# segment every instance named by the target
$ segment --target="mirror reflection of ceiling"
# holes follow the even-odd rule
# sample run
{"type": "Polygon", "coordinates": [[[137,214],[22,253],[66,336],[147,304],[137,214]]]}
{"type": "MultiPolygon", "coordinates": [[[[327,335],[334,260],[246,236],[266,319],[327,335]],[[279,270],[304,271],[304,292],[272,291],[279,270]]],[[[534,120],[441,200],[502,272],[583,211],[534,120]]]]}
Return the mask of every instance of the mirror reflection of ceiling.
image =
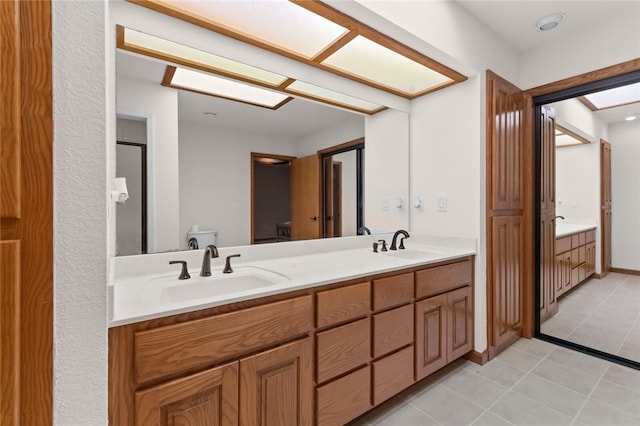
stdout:
{"type": "Polygon", "coordinates": [[[221,34],[256,46],[408,99],[412,99],[465,80],[465,76],[400,43],[321,2],[306,0],[286,0],[223,2],[148,0],[128,0],[131,2],[194,24],[221,34]]]}
{"type": "MultiPolygon", "coordinates": [[[[189,122],[229,129],[247,129],[247,123],[251,123],[252,131],[263,134],[292,138],[298,138],[354,119],[358,114],[303,99],[295,98],[276,111],[247,104],[187,91],[181,90],[178,93],[178,117],[181,122],[189,122]]],[[[119,51],[116,56],[116,76],[123,76],[160,85],[164,75],[167,63],[139,55],[119,51]]]]}
{"type": "Polygon", "coordinates": [[[632,84],[592,93],[577,98],[590,109],[598,117],[607,123],[611,123],[620,122],[626,120],[631,121],[635,119],[640,119],[640,83],[632,84]]]}

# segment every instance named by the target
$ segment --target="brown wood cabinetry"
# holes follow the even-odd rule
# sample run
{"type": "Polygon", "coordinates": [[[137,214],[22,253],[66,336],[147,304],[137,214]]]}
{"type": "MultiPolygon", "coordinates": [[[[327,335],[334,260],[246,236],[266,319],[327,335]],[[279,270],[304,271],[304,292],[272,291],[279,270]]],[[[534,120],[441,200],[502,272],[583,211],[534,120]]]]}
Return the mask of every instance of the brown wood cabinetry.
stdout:
{"type": "Polygon", "coordinates": [[[416,350],[415,369],[416,381],[424,378],[473,349],[473,317],[472,286],[466,286],[440,295],[416,302],[415,306],[416,324],[416,350]]]}
{"type": "Polygon", "coordinates": [[[311,338],[307,338],[240,360],[240,387],[239,398],[240,426],[296,425],[303,426],[311,426],[313,421],[313,381],[312,377],[313,365],[311,338]]]}
{"type": "Polygon", "coordinates": [[[169,426],[192,425],[203,425],[234,426],[238,425],[238,362],[225,365],[194,374],[137,392],[135,396],[135,425],[164,425],[169,426]]]}
{"type": "Polygon", "coordinates": [[[340,425],[352,420],[445,365],[473,349],[473,257],[438,265],[373,276],[368,281],[339,283],[305,291],[182,314],[109,329],[109,422],[120,425],[218,425],[222,426],[287,425],[340,425]]]}
{"type": "Polygon", "coordinates": [[[595,229],[591,229],[564,236],[556,239],[555,248],[555,272],[554,276],[556,292],[558,297],[585,280],[595,273],[595,229]]]}

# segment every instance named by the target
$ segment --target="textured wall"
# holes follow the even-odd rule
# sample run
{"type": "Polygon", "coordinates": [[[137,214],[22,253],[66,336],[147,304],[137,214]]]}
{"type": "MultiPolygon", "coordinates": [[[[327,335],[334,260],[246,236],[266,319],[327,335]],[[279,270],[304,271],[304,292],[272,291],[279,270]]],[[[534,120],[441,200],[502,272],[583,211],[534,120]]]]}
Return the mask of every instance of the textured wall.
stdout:
{"type": "Polygon", "coordinates": [[[61,426],[98,425],[107,423],[107,313],[106,286],[107,232],[106,135],[105,6],[104,2],[53,1],[54,195],[54,259],[55,265],[54,288],[55,305],[54,320],[54,423],[61,426]]]}

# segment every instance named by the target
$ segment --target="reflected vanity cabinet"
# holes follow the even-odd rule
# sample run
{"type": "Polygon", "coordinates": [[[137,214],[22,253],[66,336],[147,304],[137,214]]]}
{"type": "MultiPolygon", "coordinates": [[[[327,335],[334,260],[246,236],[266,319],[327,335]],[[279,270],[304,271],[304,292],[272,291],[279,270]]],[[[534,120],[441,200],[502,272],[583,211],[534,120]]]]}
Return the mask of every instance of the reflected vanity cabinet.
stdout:
{"type": "Polygon", "coordinates": [[[298,425],[341,425],[352,420],[473,349],[473,256],[464,258],[306,290],[111,328],[109,332],[109,424],[126,425],[264,425],[275,424],[298,425]]]}
{"type": "Polygon", "coordinates": [[[595,241],[596,229],[591,229],[584,231],[578,232],[561,237],[556,239],[555,250],[555,277],[556,295],[560,296],[581,283],[595,273],[596,249],[595,241]]]}

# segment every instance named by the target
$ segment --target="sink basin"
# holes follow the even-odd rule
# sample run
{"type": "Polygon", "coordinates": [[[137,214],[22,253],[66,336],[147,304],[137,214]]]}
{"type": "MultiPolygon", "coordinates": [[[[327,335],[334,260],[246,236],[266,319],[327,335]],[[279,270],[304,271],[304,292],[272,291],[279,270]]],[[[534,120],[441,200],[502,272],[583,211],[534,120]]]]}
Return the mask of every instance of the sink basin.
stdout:
{"type": "Polygon", "coordinates": [[[222,274],[222,268],[212,270],[211,277],[202,277],[194,273],[189,280],[178,280],[176,275],[153,278],[147,283],[142,291],[141,298],[153,304],[169,304],[215,298],[229,294],[261,289],[280,284],[289,280],[287,276],[263,268],[248,266],[236,266],[232,274],[222,274]]]}
{"type": "Polygon", "coordinates": [[[390,251],[380,253],[389,256],[412,260],[429,260],[443,256],[443,253],[441,253],[411,248],[406,249],[390,251]]]}

